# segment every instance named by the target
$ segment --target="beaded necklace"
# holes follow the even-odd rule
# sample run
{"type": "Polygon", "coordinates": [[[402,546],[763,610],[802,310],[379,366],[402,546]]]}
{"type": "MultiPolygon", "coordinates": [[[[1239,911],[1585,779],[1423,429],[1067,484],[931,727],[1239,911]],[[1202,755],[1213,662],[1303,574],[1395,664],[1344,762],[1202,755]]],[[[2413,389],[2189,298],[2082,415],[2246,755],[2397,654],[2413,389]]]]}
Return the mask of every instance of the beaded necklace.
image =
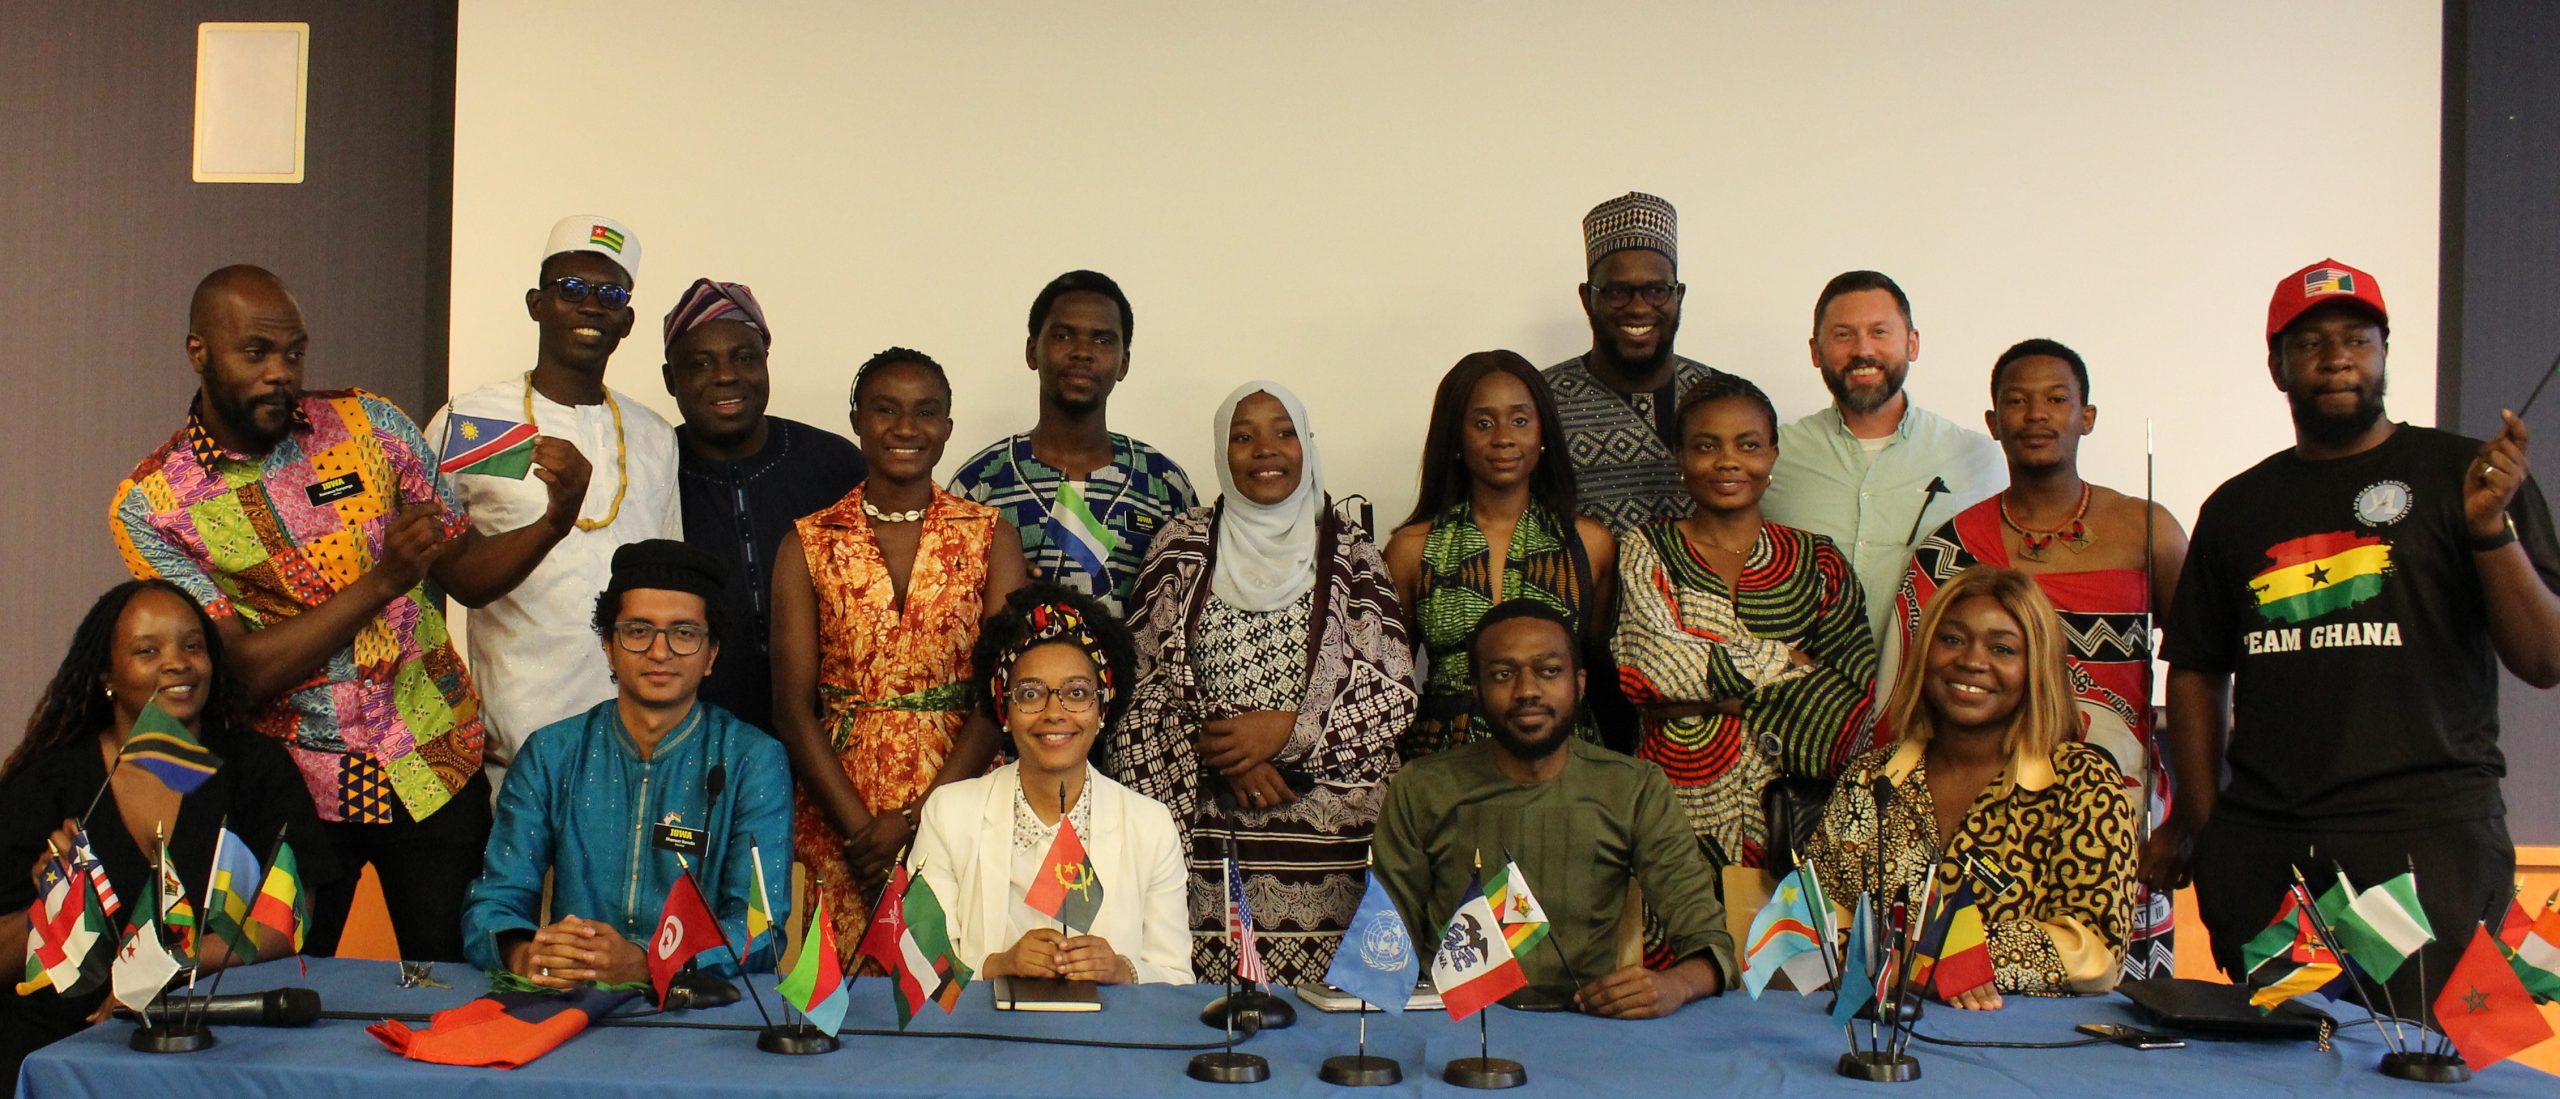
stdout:
{"type": "MultiPolygon", "coordinates": [[[[590,520],[582,516],[575,521],[578,530],[592,532],[611,525],[617,517],[627,489],[627,455],[622,417],[617,403],[609,389],[605,391],[605,402],[611,414],[615,435],[615,455],[617,486],[607,515],[600,520],[590,520]]],[[[527,371],[524,376],[525,388],[523,406],[524,421],[529,424],[535,423],[533,404],[534,388],[532,371],[527,371]]]]}

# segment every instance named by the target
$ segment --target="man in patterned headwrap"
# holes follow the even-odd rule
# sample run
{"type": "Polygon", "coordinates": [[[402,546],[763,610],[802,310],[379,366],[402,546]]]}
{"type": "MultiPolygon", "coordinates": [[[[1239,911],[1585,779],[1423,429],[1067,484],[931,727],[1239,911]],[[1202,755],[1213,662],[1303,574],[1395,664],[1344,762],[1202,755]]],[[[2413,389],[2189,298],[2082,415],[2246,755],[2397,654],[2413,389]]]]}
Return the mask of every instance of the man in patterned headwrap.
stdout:
{"type": "Polygon", "coordinates": [[[773,731],[769,648],[770,584],[775,552],[796,521],[842,499],[867,473],[858,448],[838,434],[766,413],[771,326],[751,289],[743,284],[696,279],[664,319],[664,382],[680,411],[678,477],[685,541],[721,559],[737,582],[726,594],[739,633],[700,690],[702,698],[769,732],[773,731]]]}
{"type": "Polygon", "coordinates": [[[1676,278],[1676,211],[1665,199],[1632,191],[1594,207],[1584,219],[1587,278],[1577,292],[1593,334],[1592,350],[1544,370],[1562,421],[1583,512],[1621,534],[1653,521],[1685,516],[1692,507],[1674,454],[1678,430],[1673,411],[1680,395],[1716,371],[1672,352],[1686,288],[1676,278]]]}

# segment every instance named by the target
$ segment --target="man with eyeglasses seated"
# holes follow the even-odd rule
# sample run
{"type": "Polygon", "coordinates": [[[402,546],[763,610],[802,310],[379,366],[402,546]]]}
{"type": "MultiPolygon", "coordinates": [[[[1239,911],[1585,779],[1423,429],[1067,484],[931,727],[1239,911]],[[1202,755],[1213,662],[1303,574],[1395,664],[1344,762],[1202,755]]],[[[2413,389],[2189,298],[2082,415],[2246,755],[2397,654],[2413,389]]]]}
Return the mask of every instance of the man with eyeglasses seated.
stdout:
{"type": "MultiPolygon", "coordinates": [[[[537,284],[525,293],[525,309],[540,331],[535,362],[531,370],[456,397],[431,421],[425,438],[447,459],[473,442],[447,436],[456,416],[534,425],[542,436],[569,440],[591,462],[592,472],[572,530],[514,590],[468,614],[468,659],[485,701],[488,767],[497,784],[529,733],[614,695],[604,657],[582,633],[586,605],[605,582],[617,548],[647,539],[683,537],[677,482],[677,441],[672,426],[644,405],[605,386],[607,363],[635,322],[631,299],[641,248],[631,230],[611,218],[574,214],[554,225],[544,250],[537,284]]],[[[498,471],[445,474],[482,534],[519,527],[543,505],[542,483],[498,471]]]]}
{"type": "MultiPolygon", "coordinates": [[[[553,988],[646,981],[649,976],[642,947],[677,876],[689,867],[729,942],[745,952],[744,971],[774,968],[781,954],[789,900],[791,778],[781,743],[696,695],[717,659],[729,613],[724,565],[700,549],[670,540],[648,540],[615,551],[609,585],[594,599],[592,620],[618,692],[581,714],[543,727],[528,739],[502,788],[481,876],[472,886],[463,918],[464,950],[470,963],[553,988]],[[746,925],[750,898],[762,886],[772,925],[750,940],[746,925]],[[552,886],[548,913],[542,911],[546,873],[552,886]]],[[[734,955],[705,954],[699,966],[727,977],[742,971],[734,955]]]]}
{"type": "Polygon", "coordinates": [[[1632,191],[1594,207],[1583,220],[1588,276],[1577,292],[1593,334],[1591,351],[1543,370],[1567,437],[1581,511],[1622,535],[1653,521],[1687,516],[1692,508],[1675,453],[1678,434],[1675,411],[1679,396],[1717,371],[1673,352],[1685,290],[1676,273],[1676,212],[1668,200],[1632,191]]]}

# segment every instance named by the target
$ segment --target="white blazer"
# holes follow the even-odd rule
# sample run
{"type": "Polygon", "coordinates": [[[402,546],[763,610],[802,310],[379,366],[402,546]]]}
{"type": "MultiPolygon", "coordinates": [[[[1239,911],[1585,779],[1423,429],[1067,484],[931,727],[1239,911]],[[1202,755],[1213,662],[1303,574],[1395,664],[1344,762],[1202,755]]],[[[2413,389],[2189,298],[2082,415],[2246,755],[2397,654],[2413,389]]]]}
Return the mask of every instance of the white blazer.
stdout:
{"type": "MultiPolygon", "coordinates": [[[[1172,815],[1166,807],[1094,771],[1083,795],[1092,799],[1091,833],[1081,836],[1105,895],[1091,932],[1131,960],[1139,983],[1193,984],[1186,893],[1188,874],[1172,815]]],[[[930,795],[923,808],[911,862],[940,900],[960,958],[972,967],[1015,944],[1007,937],[1013,847],[1014,795],[1019,786],[1018,765],[1010,763],[985,776],[949,784],[930,795]]]]}

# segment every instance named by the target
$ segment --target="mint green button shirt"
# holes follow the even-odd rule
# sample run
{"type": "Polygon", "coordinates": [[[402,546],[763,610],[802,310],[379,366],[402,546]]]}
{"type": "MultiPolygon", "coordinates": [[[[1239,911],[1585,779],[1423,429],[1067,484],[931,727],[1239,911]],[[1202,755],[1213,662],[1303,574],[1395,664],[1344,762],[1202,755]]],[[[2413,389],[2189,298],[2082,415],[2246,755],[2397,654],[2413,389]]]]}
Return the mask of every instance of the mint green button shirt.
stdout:
{"type": "Polygon", "coordinates": [[[1779,428],[1779,458],[1762,508],[1766,519],[1829,537],[1851,559],[1863,590],[1871,633],[1881,638],[1918,537],[2008,486],[2006,458],[1993,439],[1910,403],[1894,434],[1871,460],[1834,405],[1779,428]],[[1926,490],[1933,478],[1943,479],[1949,491],[1929,497],[1926,490]]]}

